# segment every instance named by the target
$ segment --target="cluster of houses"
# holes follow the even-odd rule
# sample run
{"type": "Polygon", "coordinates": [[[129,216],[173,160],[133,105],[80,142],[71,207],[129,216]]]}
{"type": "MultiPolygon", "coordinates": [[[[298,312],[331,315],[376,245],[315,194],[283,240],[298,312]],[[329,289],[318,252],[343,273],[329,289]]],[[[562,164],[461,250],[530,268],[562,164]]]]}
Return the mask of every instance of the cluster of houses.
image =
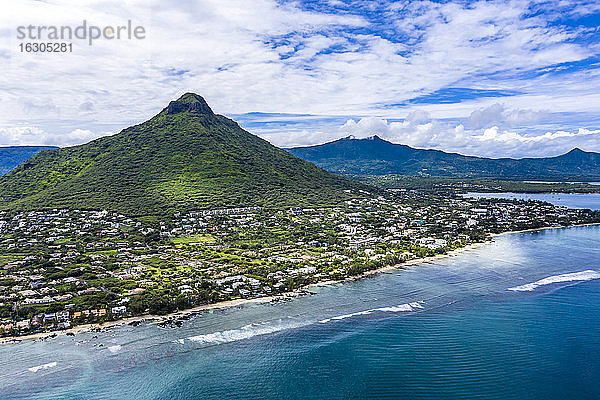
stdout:
{"type": "Polygon", "coordinates": [[[162,222],[149,226],[120,214],[103,211],[56,210],[10,214],[0,211],[0,333],[28,332],[38,330],[64,329],[83,321],[115,319],[131,315],[127,304],[138,296],[151,295],[156,290],[189,298],[189,305],[208,297],[213,301],[266,296],[285,292],[306,283],[347,277],[352,266],[404,261],[425,254],[435,254],[479,240],[487,233],[533,227],[595,222],[599,216],[586,210],[573,210],[544,203],[473,199],[456,196],[439,196],[411,191],[398,191],[389,196],[375,196],[350,200],[336,207],[318,208],[295,207],[283,210],[268,210],[257,207],[207,210],[176,214],[171,223],[162,222]],[[157,231],[161,240],[149,242],[139,238],[157,231]],[[95,297],[111,299],[98,304],[89,304],[95,297]]]}
{"type": "MultiPolygon", "coordinates": [[[[107,315],[107,309],[103,308],[97,309],[87,309],[80,311],[70,311],[74,306],[74,304],[67,304],[65,310],[54,312],[42,313],[34,315],[30,318],[20,319],[16,321],[13,319],[7,319],[0,322],[0,333],[8,334],[18,332],[30,332],[60,330],[68,329],[72,326],[72,322],[75,324],[79,322],[92,321],[99,321],[105,319],[107,315]]],[[[118,306],[108,310],[112,319],[117,318],[127,313],[127,306],[118,306]]]]}
{"type": "Polygon", "coordinates": [[[105,211],[56,210],[22,212],[12,215],[5,211],[0,211],[0,233],[4,234],[0,244],[0,248],[8,250],[25,250],[42,244],[47,245],[49,249],[58,250],[70,249],[75,256],[77,246],[74,239],[86,236],[98,237],[98,242],[105,244],[106,238],[119,239],[125,239],[127,235],[126,229],[144,229],[141,222],[136,222],[121,214],[105,211]]]}

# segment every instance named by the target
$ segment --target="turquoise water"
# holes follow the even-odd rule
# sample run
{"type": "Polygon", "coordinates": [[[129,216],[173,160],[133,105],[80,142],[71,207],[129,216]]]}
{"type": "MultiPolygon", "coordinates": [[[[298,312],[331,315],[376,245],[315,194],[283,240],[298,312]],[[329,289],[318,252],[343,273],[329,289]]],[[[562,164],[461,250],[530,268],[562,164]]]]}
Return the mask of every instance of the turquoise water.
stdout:
{"type": "Polygon", "coordinates": [[[600,227],[591,226],[499,236],[495,242],[454,256],[357,281],[310,289],[314,294],[284,302],[250,305],[199,315],[176,328],[161,328],[154,324],[121,327],[105,333],[89,333],[34,342],[0,346],[0,398],[129,399],[474,399],[600,399],[600,227]]]}
{"type": "Polygon", "coordinates": [[[587,208],[595,210],[600,210],[600,194],[561,193],[513,193],[509,192],[501,193],[477,193],[471,192],[464,195],[468,197],[479,198],[517,199],[522,200],[533,200],[544,201],[559,206],[563,206],[571,208],[587,208]]]}

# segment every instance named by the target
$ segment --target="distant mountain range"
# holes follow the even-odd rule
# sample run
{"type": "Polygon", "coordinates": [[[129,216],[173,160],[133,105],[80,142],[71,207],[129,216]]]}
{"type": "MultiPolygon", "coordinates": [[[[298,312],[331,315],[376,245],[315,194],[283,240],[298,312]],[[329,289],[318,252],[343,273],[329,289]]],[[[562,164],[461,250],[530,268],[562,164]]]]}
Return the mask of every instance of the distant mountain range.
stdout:
{"type": "Polygon", "coordinates": [[[0,147],[0,176],[9,172],[36,154],[43,150],[55,149],[58,147],[44,146],[12,146],[10,147],[0,147]]]}
{"type": "Polygon", "coordinates": [[[363,185],[329,173],[270,144],[266,141],[245,131],[234,121],[214,113],[202,97],[192,93],[186,93],[148,121],[128,128],[115,135],[98,139],[84,145],[41,152],[0,179],[0,208],[11,209],[45,209],[52,208],[107,209],[121,212],[133,216],[155,216],[196,209],[247,206],[300,206],[334,204],[350,197],[353,189],[363,189],[363,185]]]}
{"type": "Polygon", "coordinates": [[[364,139],[344,138],[326,144],[288,149],[288,151],[298,157],[311,162],[328,171],[339,174],[374,175],[398,174],[405,175],[466,178],[491,178],[505,180],[513,180],[584,181],[589,180],[600,181],[600,154],[576,149],[558,157],[513,159],[509,158],[494,159],[469,156],[435,150],[416,149],[406,145],[391,143],[376,136],[364,139]]]}

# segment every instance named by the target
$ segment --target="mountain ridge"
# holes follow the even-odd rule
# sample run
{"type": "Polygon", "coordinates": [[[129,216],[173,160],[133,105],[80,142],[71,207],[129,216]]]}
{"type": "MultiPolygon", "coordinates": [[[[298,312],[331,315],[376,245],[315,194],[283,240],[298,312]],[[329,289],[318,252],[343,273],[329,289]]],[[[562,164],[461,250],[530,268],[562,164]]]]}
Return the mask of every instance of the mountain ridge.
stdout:
{"type": "Polygon", "coordinates": [[[364,139],[358,139],[347,137],[319,145],[290,148],[286,150],[299,157],[312,162],[324,169],[337,174],[382,175],[391,174],[465,178],[488,178],[517,180],[522,179],[547,179],[551,180],[572,179],[579,180],[600,179],[600,153],[588,152],[575,148],[560,156],[536,158],[528,157],[519,159],[509,158],[490,158],[471,156],[431,149],[418,149],[402,144],[391,143],[375,135],[364,139]]]}

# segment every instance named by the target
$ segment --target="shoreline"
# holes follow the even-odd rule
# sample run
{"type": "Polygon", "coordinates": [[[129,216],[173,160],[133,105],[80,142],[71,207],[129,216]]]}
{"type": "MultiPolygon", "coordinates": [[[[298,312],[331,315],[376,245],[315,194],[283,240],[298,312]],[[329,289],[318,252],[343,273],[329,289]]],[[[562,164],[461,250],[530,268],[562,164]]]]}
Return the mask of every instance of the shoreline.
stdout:
{"type": "Polygon", "coordinates": [[[566,226],[553,226],[527,229],[515,231],[508,231],[495,234],[491,234],[492,238],[494,237],[501,236],[509,234],[522,233],[541,231],[545,230],[554,229],[560,229],[580,227],[591,226],[595,226],[600,225],[600,222],[596,222],[594,223],[590,223],[578,224],[566,226]]]}
{"type": "Polygon", "coordinates": [[[560,229],[600,225],[600,222],[563,226],[551,226],[490,234],[489,240],[469,244],[442,254],[409,260],[403,263],[391,265],[367,271],[355,276],[350,276],[340,280],[326,280],[309,284],[289,292],[268,296],[248,299],[244,298],[224,301],[198,306],[164,315],[157,315],[145,314],[102,323],[78,325],[64,330],[35,333],[21,336],[12,336],[0,338],[0,345],[18,343],[31,340],[43,340],[61,336],[73,336],[80,333],[93,332],[100,332],[123,325],[134,325],[153,322],[160,323],[175,322],[189,316],[211,310],[225,309],[255,303],[259,304],[292,299],[306,293],[310,288],[327,286],[335,284],[359,280],[374,275],[434,261],[454,256],[460,253],[478,248],[493,242],[495,237],[512,234],[542,231],[552,229],[560,229]]]}

